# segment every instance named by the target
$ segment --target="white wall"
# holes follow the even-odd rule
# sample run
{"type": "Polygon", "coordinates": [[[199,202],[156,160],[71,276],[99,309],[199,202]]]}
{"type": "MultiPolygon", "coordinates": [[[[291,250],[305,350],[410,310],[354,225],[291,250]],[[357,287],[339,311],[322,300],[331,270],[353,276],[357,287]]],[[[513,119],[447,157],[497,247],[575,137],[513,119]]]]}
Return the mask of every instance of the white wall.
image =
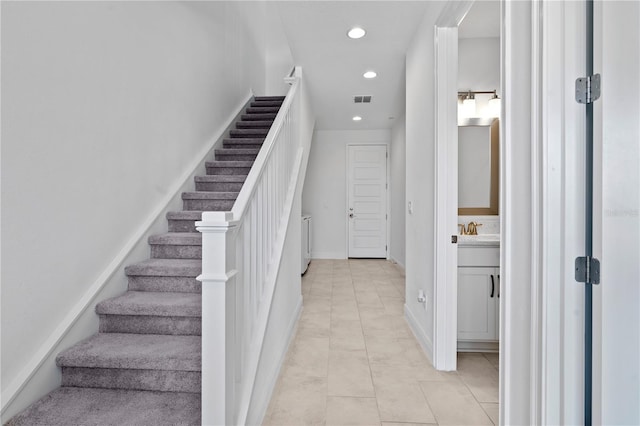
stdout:
{"type": "Polygon", "coordinates": [[[312,215],[312,258],[343,259],[347,257],[347,179],[346,175],[347,167],[346,161],[348,144],[384,143],[388,144],[391,139],[390,130],[364,130],[360,131],[316,131],[314,134],[303,195],[302,211],[312,215]]]}
{"type": "Polygon", "coordinates": [[[277,95],[286,95],[289,87],[282,84],[282,80],[292,69],[295,64],[292,55],[287,39],[282,26],[282,21],[275,2],[267,2],[266,7],[268,23],[266,30],[267,56],[266,54],[267,68],[266,95],[274,96],[277,95]]]}
{"type": "Polygon", "coordinates": [[[395,120],[396,122],[391,131],[391,144],[389,157],[390,169],[390,219],[391,223],[390,238],[390,258],[404,268],[406,260],[405,251],[406,239],[405,237],[406,231],[405,227],[406,221],[406,131],[405,116],[403,115],[395,120]]]}
{"type": "Polygon", "coordinates": [[[435,160],[434,119],[435,114],[434,107],[434,25],[442,4],[433,2],[428,11],[407,52],[406,63],[406,203],[412,202],[413,213],[406,213],[406,314],[418,338],[426,348],[428,356],[432,359],[432,345],[434,333],[433,309],[434,291],[434,223],[435,181],[434,170],[435,160]],[[419,289],[423,289],[427,297],[426,308],[416,301],[419,289]]]}
{"type": "MultiPolygon", "coordinates": [[[[80,2],[2,3],[2,338],[2,379],[3,409],[19,382],[30,374],[34,354],[46,354],[48,348],[42,346],[50,336],[65,332],[56,328],[92,286],[106,279],[109,289],[100,296],[121,292],[127,287],[121,264],[110,277],[109,264],[156,210],[170,197],[177,178],[189,173],[188,166],[208,148],[252,92],[264,94],[267,79],[264,36],[265,5],[236,2],[80,2]]],[[[40,394],[60,384],[52,353],[30,385],[40,394]]],[[[74,340],[62,341],[61,348],[97,330],[97,319],[89,308],[83,330],[69,334],[74,340]]],[[[149,257],[143,239],[126,263],[149,257]]],[[[14,411],[28,403],[34,394],[3,412],[3,422],[14,411]]],[[[178,199],[171,205],[181,208],[178,199]]]]}
{"type": "MultiPolygon", "coordinates": [[[[468,90],[487,91],[497,90],[498,95],[501,95],[500,86],[500,41],[499,37],[489,37],[485,38],[463,38],[459,39],[458,48],[458,87],[460,91],[468,90]]],[[[480,110],[485,102],[492,96],[477,96],[477,109],[480,110]]],[[[461,25],[464,26],[464,20],[461,25]]]]}
{"type": "Polygon", "coordinates": [[[596,55],[601,58],[601,63],[596,65],[595,72],[601,73],[603,93],[598,106],[602,108],[602,155],[596,155],[596,165],[602,167],[601,212],[596,211],[596,242],[601,241],[601,263],[601,284],[594,289],[594,303],[601,308],[601,317],[594,321],[594,331],[601,344],[594,349],[596,359],[600,358],[601,370],[596,369],[596,381],[601,383],[600,395],[596,386],[595,398],[601,397],[601,420],[594,416],[594,423],[609,424],[640,424],[640,312],[640,287],[638,283],[640,251],[640,127],[638,119],[640,115],[640,85],[638,81],[640,54],[640,4],[636,2],[601,2],[601,11],[595,12],[596,25],[601,25],[601,51],[596,46],[596,55]]]}

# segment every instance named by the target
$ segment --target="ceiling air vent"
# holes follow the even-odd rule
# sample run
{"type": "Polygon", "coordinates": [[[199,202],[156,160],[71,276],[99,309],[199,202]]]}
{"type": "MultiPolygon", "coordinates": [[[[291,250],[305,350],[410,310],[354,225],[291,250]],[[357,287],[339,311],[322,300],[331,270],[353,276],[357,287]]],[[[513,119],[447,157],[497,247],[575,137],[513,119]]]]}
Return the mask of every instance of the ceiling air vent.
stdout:
{"type": "Polygon", "coordinates": [[[370,103],[372,98],[372,96],[355,96],[354,99],[354,103],[370,103]]]}

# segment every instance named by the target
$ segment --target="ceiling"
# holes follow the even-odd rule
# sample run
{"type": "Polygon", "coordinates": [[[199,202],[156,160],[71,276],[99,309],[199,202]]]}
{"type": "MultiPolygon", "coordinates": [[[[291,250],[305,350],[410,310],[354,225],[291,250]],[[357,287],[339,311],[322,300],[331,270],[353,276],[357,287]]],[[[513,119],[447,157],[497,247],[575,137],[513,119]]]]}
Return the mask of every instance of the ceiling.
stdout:
{"type": "MultiPolygon", "coordinates": [[[[427,9],[436,10],[430,1],[285,1],[277,3],[283,26],[296,64],[302,67],[316,115],[316,130],[354,130],[391,128],[404,109],[405,75],[405,53],[427,9]],[[366,36],[357,40],[348,39],[346,32],[355,25],[367,30],[366,36]],[[354,96],[369,95],[373,97],[370,104],[354,103],[354,96]],[[379,76],[370,80],[363,78],[363,73],[369,70],[375,70],[379,76]],[[358,122],[351,120],[354,115],[362,116],[362,120],[358,122]]],[[[484,3],[499,3],[492,1],[477,1],[465,20],[474,23],[465,34],[470,38],[474,32],[485,38],[489,33],[484,27],[489,21],[482,17],[484,3]],[[474,9],[478,10],[481,16],[474,18],[474,9]]]]}

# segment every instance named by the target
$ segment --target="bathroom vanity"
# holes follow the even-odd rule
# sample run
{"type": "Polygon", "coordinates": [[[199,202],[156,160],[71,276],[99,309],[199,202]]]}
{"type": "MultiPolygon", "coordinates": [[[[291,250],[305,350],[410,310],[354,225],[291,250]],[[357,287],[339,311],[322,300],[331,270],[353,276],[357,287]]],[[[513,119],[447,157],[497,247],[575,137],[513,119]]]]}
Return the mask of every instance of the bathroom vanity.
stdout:
{"type": "Polygon", "coordinates": [[[458,331],[457,335],[458,345],[458,351],[489,352],[497,352],[499,348],[500,252],[498,234],[484,234],[480,235],[458,235],[458,302],[457,307],[458,331]]]}

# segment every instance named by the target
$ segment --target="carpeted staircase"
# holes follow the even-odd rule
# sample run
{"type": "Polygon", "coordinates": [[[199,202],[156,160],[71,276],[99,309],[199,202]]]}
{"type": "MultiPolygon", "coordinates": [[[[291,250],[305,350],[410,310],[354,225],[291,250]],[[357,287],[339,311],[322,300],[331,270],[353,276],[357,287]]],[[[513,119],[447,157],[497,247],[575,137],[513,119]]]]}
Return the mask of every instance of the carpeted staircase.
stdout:
{"type": "Polygon", "coordinates": [[[200,283],[195,279],[201,271],[201,234],[196,231],[194,222],[200,220],[202,211],[227,211],[231,209],[253,163],[285,97],[255,97],[221,147],[215,151],[215,161],[206,162],[206,176],[195,176],[195,191],[182,193],[183,211],[167,213],[169,233],[150,237],[151,259],[126,267],[125,272],[128,278],[128,291],[121,296],[100,302],[95,308],[99,318],[99,333],[58,354],[57,363],[62,371],[62,386],[35,403],[9,421],[6,425],[183,425],[200,424],[201,356],[201,308],[200,283]]]}

